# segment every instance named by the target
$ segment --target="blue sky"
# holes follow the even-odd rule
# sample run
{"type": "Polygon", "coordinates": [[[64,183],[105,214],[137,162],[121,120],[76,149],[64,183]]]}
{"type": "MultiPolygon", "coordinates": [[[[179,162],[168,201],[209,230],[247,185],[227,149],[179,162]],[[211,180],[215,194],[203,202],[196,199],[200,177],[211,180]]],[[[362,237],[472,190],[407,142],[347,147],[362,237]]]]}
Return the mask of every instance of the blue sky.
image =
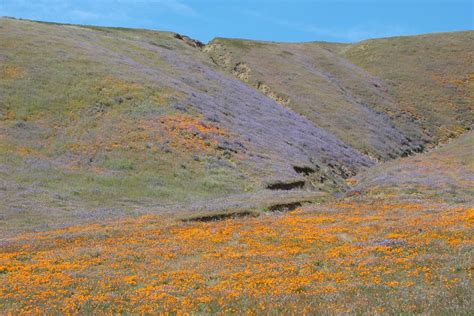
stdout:
{"type": "Polygon", "coordinates": [[[360,1],[348,0],[220,0],[86,0],[82,1],[64,0],[0,0],[0,16],[8,16],[37,20],[70,23],[143,28],[174,31],[185,34],[205,42],[215,37],[229,37],[281,41],[326,41],[349,42],[378,37],[474,29],[474,0],[364,0],[360,1]]]}

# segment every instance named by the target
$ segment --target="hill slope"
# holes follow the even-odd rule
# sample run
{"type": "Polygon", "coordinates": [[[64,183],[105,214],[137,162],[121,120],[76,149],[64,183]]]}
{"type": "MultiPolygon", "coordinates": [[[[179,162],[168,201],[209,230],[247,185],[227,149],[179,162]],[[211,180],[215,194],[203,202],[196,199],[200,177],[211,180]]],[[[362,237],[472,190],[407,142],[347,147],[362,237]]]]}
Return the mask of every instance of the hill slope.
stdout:
{"type": "Polygon", "coordinates": [[[462,132],[472,124],[472,78],[469,74],[472,32],[377,40],[355,44],[313,43],[291,44],[218,39],[205,46],[184,36],[169,32],[54,24],[2,18],[0,23],[0,179],[2,204],[0,208],[3,228],[20,227],[48,227],[58,222],[65,223],[161,210],[183,208],[206,204],[213,210],[238,205],[269,206],[269,199],[283,205],[285,200],[309,199],[307,190],[326,192],[343,191],[349,187],[345,180],[382,161],[408,155],[462,132]],[[414,54],[405,68],[400,66],[406,49],[414,54]],[[382,56],[392,47],[399,49],[397,56],[390,56],[391,64],[382,56]],[[419,76],[408,69],[416,63],[424,69],[419,76]],[[432,92],[434,97],[427,103],[419,91],[432,92]],[[441,82],[435,75],[442,73],[449,78],[441,82]],[[431,113],[430,104],[441,110],[431,113]],[[248,204],[235,202],[247,198],[248,204]],[[419,44],[424,49],[413,51],[419,44]],[[414,102],[407,105],[411,95],[414,102]],[[398,77],[408,79],[400,83],[398,77]]]}
{"type": "Polygon", "coordinates": [[[233,193],[274,184],[299,183],[305,179],[302,173],[313,172],[329,188],[338,186],[343,179],[374,163],[320,127],[218,69],[199,49],[189,45],[176,34],[141,30],[112,29],[48,24],[2,19],[0,31],[0,65],[2,160],[10,166],[1,172],[3,179],[15,177],[22,185],[33,185],[34,189],[59,192],[69,198],[85,198],[102,202],[123,197],[142,200],[179,200],[233,193]]]}
{"type": "Polygon", "coordinates": [[[452,203],[459,203],[472,202],[474,198],[474,132],[468,132],[447,144],[429,152],[406,158],[394,160],[374,167],[358,175],[349,181],[355,185],[355,191],[367,196],[389,199],[393,197],[401,198],[402,197],[415,199],[420,198],[432,201],[441,200],[452,203]]]}
{"type": "Polygon", "coordinates": [[[473,122],[473,69],[474,32],[459,32],[372,40],[354,44],[312,43],[278,43],[216,38],[204,49],[211,57],[213,61],[240,79],[334,134],[355,148],[380,160],[387,160],[399,156],[404,156],[463,133],[473,122]]]}
{"type": "Polygon", "coordinates": [[[474,31],[463,32],[430,34],[410,37],[398,37],[365,41],[344,48],[338,53],[386,82],[390,94],[396,101],[397,107],[405,114],[409,114],[430,138],[435,142],[446,140],[459,135],[472,126],[474,119],[474,31]]]}
{"type": "Polygon", "coordinates": [[[215,39],[205,49],[214,61],[243,81],[258,89],[271,98],[306,117],[315,124],[324,128],[359,150],[377,159],[385,160],[420,150],[423,145],[421,131],[413,124],[407,124],[409,128],[397,127],[386,113],[389,109],[395,109],[394,102],[387,93],[383,82],[322,46],[316,43],[291,44],[281,43],[266,43],[238,40],[215,39]]]}

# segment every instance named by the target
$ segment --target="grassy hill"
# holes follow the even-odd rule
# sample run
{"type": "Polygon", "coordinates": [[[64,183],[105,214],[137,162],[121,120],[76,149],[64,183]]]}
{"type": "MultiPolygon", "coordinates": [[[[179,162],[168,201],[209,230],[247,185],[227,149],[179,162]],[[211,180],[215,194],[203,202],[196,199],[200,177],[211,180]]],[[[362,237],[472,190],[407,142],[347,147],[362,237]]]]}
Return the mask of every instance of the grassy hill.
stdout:
{"type": "Polygon", "coordinates": [[[353,44],[315,43],[279,43],[217,38],[204,49],[211,57],[213,61],[240,79],[334,134],[346,143],[378,160],[385,160],[407,155],[461,134],[473,124],[473,101],[473,32],[458,32],[372,40],[353,44]]]}
{"type": "Polygon", "coordinates": [[[376,160],[385,160],[421,150],[425,144],[422,132],[415,124],[405,122],[407,126],[396,126],[395,122],[387,115],[388,110],[396,110],[394,102],[387,92],[383,82],[319,44],[315,43],[290,44],[284,43],[265,43],[239,40],[215,39],[205,49],[214,61],[243,81],[256,88],[271,98],[309,119],[315,124],[329,131],[353,147],[376,160]]]}
{"type": "MultiPolygon", "coordinates": [[[[315,42],[296,44],[217,39],[203,47],[187,37],[168,32],[55,24],[2,18],[0,22],[0,145],[3,227],[11,226],[12,221],[35,227],[48,227],[54,223],[136,214],[137,210],[179,208],[189,202],[249,194],[265,199],[267,189],[276,190],[300,189],[325,192],[344,191],[349,187],[345,180],[377,162],[411,154],[462,132],[472,124],[472,81],[470,76],[471,32],[376,40],[351,45],[315,42]],[[394,55],[385,59],[383,48],[394,55]],[[424,69],[409,72],[415,65],[424,69]]],[[[213,210],[230,203],[219,203],[213,210]]]]}
{"type": "Polygon", "coordinates": [[[473,31],[371,40],[352,44],[324,43],[277,43],[218,38],[205,45],[180,34],[147,30],[69,25],[0,18],[0,314],[188,313],[319,314],[470,314],[474,308],[472,280],[474,187],[473,142],[473,31]]]}
{"type": "Polygon", "coordinates": [[[36,208],[67,210],[107,208],[131,209],[144,205],[173,203],[228,195],[263,189],[267,186],[300,186],[304,184],[306,173],[311,173],[318,189],[331,191],[342,187],[343,179],[372,164],[363,154],[351,148],[333,135],[218,69],[206,55],[174,33],[123,29],[113,29],[42,23],[4,18],[0,20],[0,118],[0,158],[2,162],[1,178],[3,191],[14,203],[1,206],[33,218],[36,208]]]}
{"type": "Polygon", "coordinates": [[[358,176],[360,194],[304,206],[290,212],[261,212],[259,216],[247,214],[226,218],[197,218],[181,221],[165,216],[149,215],[98,224],[78,225],[37,233],[22,233],[4,240],[0,252],[0,310],[27,313],[45,312],[50,313],[178,313],[182,311],[197,313],[286,313],[299,312],[347,314],[364,313],[469,314],[474,305],[472,281],[474,206],[472,148],[473,137],[472,132],[444,147],[428,153],[385,163],[358,176]]]}
{"type": "Polygon", "coordinates": [[[336,314],[363,313],[469,314],[474,305],[472,281],[474,206],[474,168],[472,151],[474,135],[470,132],[444,146],[425,153],[380,164],[348,180],[355,188],[345,197],[300,207],[290,212],[270,211],[251,214],[244,212],[228,217],[190,217],[180,220],[169,216],[149,215],[92,224],[78,225],[36,233],[20,233],[3,241],[0,253],[0,310],[24,313],[179,313],[183,311],[197,313],[287,313],[298,312],[324,313],[328,310],[336,314]]]}
{"type": "Polygon", "coordinates": [[[427,153],[403,159],[394,160],[380,165],[358,175],[349,181],[354,185],[356,192],[366,195],[385,199],[405,197],[414,199],[419,198],[428,199],[432,201],[439,200],[452,203],[459,203],[472,202],[474,195],[474,132],[469,132],[443,146],[427,153]]]}
{"type": "Polygon", "coordinates": [[[474,31],[463,32],[430,34],[411,37],[398,37],[365,41],[340,49],[339,54],[386,82],[389,93],[396,100],[397,108],[415,118],[417,125],[435,142],[442,142],[461,134],[467,129],[471,128],[474,121],[474,106],[473,102],[474,94],[474,31]]]}

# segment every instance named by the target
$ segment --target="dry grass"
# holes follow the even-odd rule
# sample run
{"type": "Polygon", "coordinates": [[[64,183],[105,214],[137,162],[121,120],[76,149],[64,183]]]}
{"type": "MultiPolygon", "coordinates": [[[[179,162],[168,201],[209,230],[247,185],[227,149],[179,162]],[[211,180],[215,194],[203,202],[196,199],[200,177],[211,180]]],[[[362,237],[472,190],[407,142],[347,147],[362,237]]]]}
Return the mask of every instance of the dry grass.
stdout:
{"type": "Polygon", "coordinates": [[[364,41],[342,49],[342,56],[386,82],[391,95],[397,100],[397,105],[405,114],[409,113],[414,116],[418,125],[436,141],[443,142],[450,138],[458,136],[471,126],[474,118],[473,113],[474,81],[473,52],[474,48],[473,41],[474,32],[464,32],[430,34],[411,37],[397,37],[364,41]]]}

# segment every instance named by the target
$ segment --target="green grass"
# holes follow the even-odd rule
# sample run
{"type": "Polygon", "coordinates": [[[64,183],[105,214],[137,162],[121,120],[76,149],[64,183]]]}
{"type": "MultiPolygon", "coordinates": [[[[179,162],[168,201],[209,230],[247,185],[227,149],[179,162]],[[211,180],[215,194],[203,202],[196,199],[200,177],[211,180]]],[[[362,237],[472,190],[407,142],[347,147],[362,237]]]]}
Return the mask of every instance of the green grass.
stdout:
{"type": "Polygon", "coordinates": [[[279,102],[278,96],[289,102],[280,102],[293,110],[361,152],[382,160],[386,160],[402,154],[401,144],[394,141],[394,137],[386,137],[380,136],[388,127],[379,122],[367,118],[366,107],[378,112],[386,113],[393,118],[393,124],[414,142],[423,139],[422,132],[412,123],[406,121],[391,97],[373,86],[376,79],[354,69],[353,65],[340,58],[336,52],[343,45],[323,43],[272,43],[218,38],[210,42],[206,51],[219,65],[253,87],[266,86],[273,92],[266,94],[279,102]],[[248,70],[245,74],[239,74],[236,65],[244,64],[248,70]],[[379,138],[384,138],[382,142],[379,138]]]}
{"type": "Polygon", "coordinates": [[[474,119],[473,113],[471,108],[473,96],[472,75],[474,71],[470,62],[472,58],[471,53],[474,48],[474,31],[431,34],[409,37],[398,37],[370,40],[362,42],[340,49],[340,54],[371,73],[387,81],[391,94],[398,100],[397,105],[402,109],[413,114],[419,119],[419,123],[435,141],[444,141],[462,134],[472,123],[474,119]]]}
{"type": "Polygon", "coordinates": [[[383,199],[389,199],[395,196],[416,199],[427,199],[433,201],[442,201],[457,204],[472,202],[474,194],[472,186],[472,177],[474,173],[474,158],[472,154],[472,148],[474,148],[474,135],[471,131],[447,144],[430,152],[396,160],[377,166],[355,177],[356,187],[367,195],[383,199]]]}
{"type": "Polygon", "coordinates": [[[180,115],[171,105],[184,102],[181,93],[150,78],[139,69],[120,60],[119,56],[127,56],[145,66],[156,67],[172,76],[178,75],[157,55],[141,45],[150,42],[174,49],[178,45],[172,34],[139,30],[88,28],[2,19],[0,33],[3,58],[0,62],[0,130],[0,175],[2,202],[0,206],[0,231],[4,234],[33,229],[45,229],[74,223],[136,214],[155,205],[166,205],[227,195],[253,189],[253,183],[240,175],[240,170],[227,168],[209,169],[207,160],[194,161],[193,154],[178,148],[169,153],[162,148],[167,136],[154,122],[167,115],[180,115]]]}

